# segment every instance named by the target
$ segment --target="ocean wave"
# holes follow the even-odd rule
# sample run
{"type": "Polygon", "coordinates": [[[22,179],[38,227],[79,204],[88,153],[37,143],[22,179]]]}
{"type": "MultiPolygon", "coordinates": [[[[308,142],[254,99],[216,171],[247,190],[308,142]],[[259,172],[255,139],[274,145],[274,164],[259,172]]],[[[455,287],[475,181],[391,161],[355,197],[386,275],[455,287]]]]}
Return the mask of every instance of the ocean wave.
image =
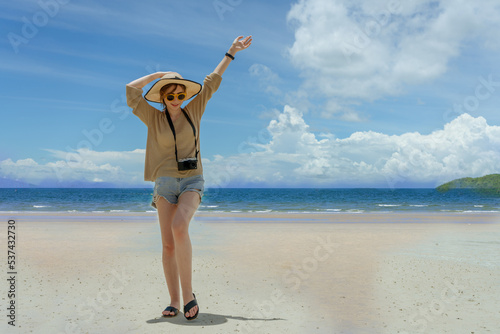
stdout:
{"type": "Polygon", "coordinates": [[[496,213],[500,212],[500,211],[494,210],[463,210],[465,211],[461,211],[461,213],[496,213]]]}
{"type": "MultiPolygon", "coordinates": [[[[208,191],[209,196],[204,198],[199,208],[200,212],[244,212],[277,213],[298,212],[327,213],[332,214],[370,212],[461,212],[465,211],[496,212],[500,210],[498,198],[483,197],[475,193],[466,192],[441,194],[432,189],[398,189],[394,190],[346,189],[269,189],[219,189],[215,192],[208,191]]],[[[0,211],[31,212],[41,213],[43,212],[76,214],[80,213],[109,214],[125,215],[129,212],[133,213],[138,212],[157,213],[150,206],[151,189],[19,189],[15,193],[10,189],[0,189],[0,211]],[[124,200],[118,202],[108,200],[117,196],[124,200]]]]}

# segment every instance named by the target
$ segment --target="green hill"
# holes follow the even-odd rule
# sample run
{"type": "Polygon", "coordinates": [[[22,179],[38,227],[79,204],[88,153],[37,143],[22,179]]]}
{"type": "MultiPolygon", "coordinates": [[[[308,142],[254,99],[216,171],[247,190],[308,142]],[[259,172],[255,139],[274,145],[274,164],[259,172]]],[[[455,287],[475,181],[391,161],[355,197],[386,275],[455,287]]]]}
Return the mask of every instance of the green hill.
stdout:
{"type": "Polygon", "coordinates": [[[452,189],[473,189],[490,193],[500,194],[500,174],[492,174],[481,177],[475,178],[468,177],[454,180],[441,185],[436,188],[439,191],[444,192],[448,191],[452,189]]]}

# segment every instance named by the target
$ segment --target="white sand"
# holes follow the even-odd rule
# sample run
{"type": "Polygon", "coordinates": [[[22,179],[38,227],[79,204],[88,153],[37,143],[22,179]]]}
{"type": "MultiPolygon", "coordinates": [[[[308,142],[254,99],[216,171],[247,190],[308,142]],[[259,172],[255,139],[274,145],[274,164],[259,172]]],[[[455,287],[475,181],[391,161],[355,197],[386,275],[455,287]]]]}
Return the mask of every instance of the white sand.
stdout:
{"type": "MultiPolygon", "coordinates": [[[[291,215],[257,215],[199,214],[191,224],[191,235],[193,246],[194,289],[201,309],[198,319],[188,323],[181,314],[175,318],[159,317],[169,301],[161,265],[161,245],[157,221],[154,215],[77,216],[48,214],[1,217],[5,227],[8,218],[15,218],[18,226],[18,266],[17,329],[8,328],[5,315],[0,329],[15,333],[313,333],[494,333],[500,329],[500,225],[495,215],[411,214],[291,215]]],[[[6,309],[7,295],[2,292],[2,309],[6,309]]],[[[6,280],[2,280],[2,291],[7,291],[6,280]]],[[[2,247],[6,250],[5,236],[3,232],[2,247]]]]}

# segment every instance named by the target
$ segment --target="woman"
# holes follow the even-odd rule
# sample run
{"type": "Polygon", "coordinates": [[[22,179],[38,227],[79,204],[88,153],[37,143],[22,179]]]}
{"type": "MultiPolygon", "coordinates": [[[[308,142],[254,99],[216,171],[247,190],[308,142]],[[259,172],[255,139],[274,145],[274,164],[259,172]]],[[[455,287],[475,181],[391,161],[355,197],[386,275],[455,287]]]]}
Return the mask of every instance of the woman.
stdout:
{"type": "Polygon", "coordinates": [[[234,41],[222,60],[211,74],[205,78],[203,86],[193,81],[183,79],[177,72],[159,72],[142,77],[127,84],[127,102],[134,112],[148,127],[144,180],[155,182],[152,206],[157,209],[160,226],[163,249],[162,258],[164,272],[171,300],[169,306],[161,313],[166,317],[177,316],[181,300],[181,292],[179,281],[182,289],[182,299],[184,303],[184,316],[189,320],[195,319],[200,311],[192,287],[192,249],[188,231],[190,221],[199,206],[204,188],[203,172],[199,152],[199,133],[200,121],[208,101],[220,85],[222,75],[237,52],[244,50],[251,45],[252,38],[239,36],[234,41]],[[142,98],[142,88],[152,81],[160,78],[142,98]],[[149,105],[146,100],[163,104],[163,112],[149,105]],[[197,96],[183,108],[181,103],[193,97],[197,96]]]}

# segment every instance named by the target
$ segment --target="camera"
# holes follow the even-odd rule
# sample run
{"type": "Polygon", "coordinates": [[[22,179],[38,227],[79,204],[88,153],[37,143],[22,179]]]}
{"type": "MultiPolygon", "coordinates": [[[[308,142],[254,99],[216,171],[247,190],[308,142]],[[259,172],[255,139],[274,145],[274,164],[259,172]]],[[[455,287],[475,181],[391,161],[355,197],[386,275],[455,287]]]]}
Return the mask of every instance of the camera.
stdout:
{"type": "Polygon", "coordinates": [[[186,158],[188,159],[183,159],[177,162],[178,164],[178,170],[181,171],[196,169],[197,169],[197,162],[198,162],[197,158],[186,158]]]}

